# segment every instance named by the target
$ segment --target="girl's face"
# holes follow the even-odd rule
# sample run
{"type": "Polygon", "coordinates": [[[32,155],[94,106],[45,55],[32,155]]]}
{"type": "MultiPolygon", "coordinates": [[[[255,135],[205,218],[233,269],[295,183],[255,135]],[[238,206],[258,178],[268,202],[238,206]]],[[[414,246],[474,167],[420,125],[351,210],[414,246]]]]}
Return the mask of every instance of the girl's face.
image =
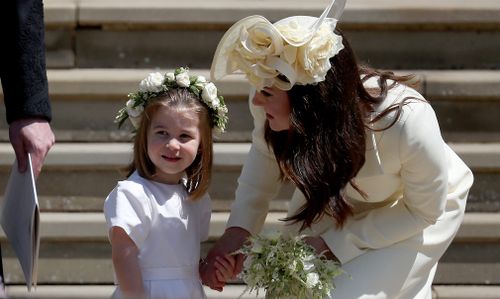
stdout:
{"type": "Polygon", "coordinates": [[[199,126],[199,119],[198,115],[195,111],[187,109],[175,109],[162,106],[153,115],[148,131],[147,142],[148,156],[155,166],[157,171],[152,180],[168,184],[177,184],[183,175],[186,168],[190,166],[195,159],[197,155],[201,140],[199,126]]]}
{"type": "Polygon", "coordinates": [[[270,127],[273,131],[279,131],[288,130],[290,127],[290,122],[289,117],[291,109],[290,106],[290,101],[287,92],[277,88],[273,86],[274,87],[266,87],[262,90],[256,92],[254,96],[252,101],[254,105],[258,106],[262,106],[266,114],[267,119],[270,127]]]}

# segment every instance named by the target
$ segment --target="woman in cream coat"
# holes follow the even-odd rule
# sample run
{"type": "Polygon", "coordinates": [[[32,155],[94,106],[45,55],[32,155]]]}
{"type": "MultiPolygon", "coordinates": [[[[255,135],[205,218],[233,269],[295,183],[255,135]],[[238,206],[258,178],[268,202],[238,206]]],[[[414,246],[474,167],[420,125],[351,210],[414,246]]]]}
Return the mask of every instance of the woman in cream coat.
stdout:
{"type": "MultiPolygon", "coordinates": [[[[455,153],[442,140],[435,115],[430,105],[424,102],[414,102],[403,107],[403,116],[391,128],[381,132],[367,131],[365,163],[354,179],[359,189],[367,194],[366,200],[349,185],[345,188],[347,200],[353,207],[353,214],[339,230],[329,217],[323,216],[320,221],[299,233],[314,236],[320,236],[337,259],[342,263],[342,267],[349,276],[340,276],[335,282],[337,289],[333,292],[334,298],[423,298],[431,298],[431,286],[438,261],[454,237],[463,219],[467,195],[473,180],[471,172],[455,153]]],[[[238,187],[228,223],[228,235],[221,238],[220,242],[227,240],[235,246],[240,238],[230,234],[242,229],[251,234],[256,234],[261,230],[269,208],[269,203],[277,194],[281,186],[279,177],[280,173],[275,157],[268,149],[263,136],[265,120],[265,113],[263,109],[252,104],[252,112],[256,125],[253,135],[253,143],[238,183],[238,187]]],[[[389,103],[400,101],[404,96],[422,97],[411,88],[401,85],[391,91],[377,112],[389,103]]],[[[294,216],[305,202],[304,195],[296,189],[289,204],[287,216],[294,216]]],[[[284,226],[284,231],[297,234],[300,230],[300,223],[284,226]]]]}
{"type": "MultiPolygon", "coordinates": [[[[330,258],[339,260],[346,273],[335,280],[336,289],[332,291],[332,297],[345,299],[356,298],[371,299],[380,298],[431,299],[431,287],[438,261],[454,237],[463,219],[468,192],[473,182],[472,172],[442,139],[437,119],[432,108],[422,96],[409,86],[409,78],[358,67],[351,48],[339,31],[329,35],[322,25],[310,25],[329,21],[315,18],[291,17],[274,24],[266,23],[262,17],[249,17],[235,24],[221,40],[212,67],[214,77],[236,70],[243,71],[257,91],[252,94],[250,106],[255,125],[251,150],[242,170],[226,231],[209,253],[200,273],[205,284],[220,290],[225,284],[214,277],[213,262],[216,256],[223,256],[238,249],[249,235],[259,233],[264,223],[271,201],[278,193],[283,181],[290,179],[297,187],[288,206],[288,217],[283,229],[288,233],[309,235],[305,240],[320,252],[327,251],[330,258]],[[315,72],[306,69],[307,65],[298,59],[289,59],[289,54],[276,56],[278,45],[267,45],[268,52],[254,50],[263,43],[250,44],[262,36],[262,32],[268,32],[273,43],[281,37],[284,45],[297,48],[296,53],[302,53],[318,67],[315,72]],[[318,30],[298,41],[297,34],[301,26],[318,30]],[[257,55],[268,55],[264,61],[251,61],[257,55]],[[324,54],[329,52],[326,61],[314,56],[324,54]]],[[[241,270],[243,257],[238,255],[236,273],[241,270]]]]}

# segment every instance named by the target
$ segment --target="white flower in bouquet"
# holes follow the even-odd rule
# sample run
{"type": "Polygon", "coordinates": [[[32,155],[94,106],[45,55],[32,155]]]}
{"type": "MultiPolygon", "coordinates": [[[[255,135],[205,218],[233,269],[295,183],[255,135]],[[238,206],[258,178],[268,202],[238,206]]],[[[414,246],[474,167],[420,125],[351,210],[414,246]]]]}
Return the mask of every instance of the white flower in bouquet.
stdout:
{"type": "Polygon", "coordinates": [[[316,286],[318,284],[319,280],[319,276],[317,273],[313,272],[306,274],[306,284],[308,288],[312,288],[316,286]]]}
{"type": "Polygon", "coordinates": [[[304,242],[301,237],[286,237],[275,234],[271,237],[255,236],[249,238],[249,244],[245,245],[234,254],[246,254],[243,270],[240,276],[247,285],[244,293],[256,291],[258,296],[259,289],[265,289],[267,298],[296,298],[303,299],[307,298],[316,299],[330,298],[330,291],[334,289],[333,279],[344,272],[338,263],[327,259],[322,255],[316,255],[314,248],[304,242]]]}

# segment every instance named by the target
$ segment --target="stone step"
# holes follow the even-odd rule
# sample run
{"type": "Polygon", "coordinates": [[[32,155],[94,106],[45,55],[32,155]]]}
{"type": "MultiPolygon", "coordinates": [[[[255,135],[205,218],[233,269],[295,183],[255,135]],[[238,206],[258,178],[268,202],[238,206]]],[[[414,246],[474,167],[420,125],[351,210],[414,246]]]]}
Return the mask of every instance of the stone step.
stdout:
{"type": "MultiPolygon", "coordinates": [[[[107,25],[122,26],[146,25],[153,26],[178,25],[203,26],[207,24],[219,24],[224,25],[231,24],[248,15],[264,13],[269,20],[274,21],[293,15],[319,15],[330,0],[311,0],[306,4],[299,0],[256,1],[252,0],[212,0],[209,4],[202,0],[195,0],[177,3],[168,1],[146,0],[140,3],[130,0],[125,0],[118,3],[112,0],[45,0],[45,23],[49,28],[58,27],[67,27],[107,25]]],[[[500,24],[500,6],[497,1],[487,0],[477,0],[473,2],[466,2],[459,0],[447,0],[438,2],[430,0],[420,0],[418,5],[411,1],[385,0],[380,0],[375,3],[369,0],[348,0],[342,19],[346,25],[355,27],[375,25],[389,27],[394,26],[407,27],[412,25],[419,29],[423,27],[443,29],[439,25],[446,25],[452,28],[462,29],[466,27],[479,28],[491,28],[496,24],[500,24]]]]}
{"type": "MultiPolygon", "coordinates": [[[[103,207],[104,200],[107,194],[100,196],[60,196],[56,195],[52,196],[39,196],[38,199],[41,212],[68,212],[72,213],[81,212],[101,212],[103,207]]],[[[274,200],[270,203],[270,211],[285,212],[288,206],[287,196],[291,194],[293,190],[288,190],[287,193],[283,192],[282,197],[274,200]]],[[[225,199],[215,198],[211,197],[212,203],[212,211],[221,212],[229,211],[231,206],[232,200],[227,198],[225,199]]],[[[0,203],[3,199],[3,196],[0,196],[0,203]]],[[[291,189],[291,185],[287,187],[291,189]]]]}
{"type": "MultiPolygon", "coordinates": [[[[113,121],[117,111],[123,106],[128,93],[134,91],[139,81],[151,71],[147,69],[73,69],[69,70],[49,70],[48,74],[54,118],[52,124],[58,141],[74,141],[95,142],[130,141],[129,126],[119,130],[113,121]]],[[[402,74],[414,73],[422,83],[420,90],[435,108],[446,140],[458,142],[471,142],[500,141],[500,71],[457,71],[410,70],[398,72],[402,74]]],[[[250,141],[253,124],[249,111],[247,102],[249,86],[242,75],[233,75],[221,80],[217,85],[227,101],[230,117],[227,133],[222,135],[219,141],[226,142],[239,142],[250,141]]],[[[0,122],[0,140],[8,141],[8,132],[6,122],[0,122]]],[[[191,72],[209,77],[209,71],[205,69],[193,69],[191,72]]],[[[0,115],[4,117],[4,106],[0,104],[0,115]]]]}
{"type": "MultiPolygon", "coordinates": [[[[178,3],[159,1],[143,1],[139,3],[132,1],[123,1],[119,4],[112,0],[99,1],[91,0],[84,0],[79,2],[78,22],[82,25],[113,25],[120,24],[151,25],[174,24],[220,24],[224,25],[233,23],[242,18],[249,15],[265,13],[272,22],[291,15],[306,15],[319,16],[330,0],[311,0],[306,4],[299,0],[286,1],[282,0],[277,1],[225,0],[217,0],[207,3],[201,0],[178,3]]],[[[402,26],[412,24],[421,26],[425,25],[430,26],[440,24],[455,25],[460,28],[466,24],[473,26],[489,26],[500,23],[500,6],[497,2],[489,0],[477,0],[473,3],[469,3],[458,0],[449,0],[436,2],[431,0],[421,0],[417,6],[411,1],[386,0],[374,2],[367,0],[351,0],[347,2],[342,21],[352,26],[383,25],[387,26],[396,25],[402,26]]]]}
{"type": "MultiPolygon", "coordinates": [[[[39,285],[33,294],[27,293],[25,286],[7,286],[7,293],[10,298],[27,298],[34,297],[42,299],[56,299],[61,298],[88,299],[109,298],[115,289],[114,285],[39,285]]],[[[469,286],[453,285],[433,285],[433,299],[497,299],[500,292],[500,286],[474,285],[469,286]]],[[[229,285],[225,287],[223,292],[217,292],[212,290],[207,287],[204,288],[208,299],[232,299],[236,298],[247,299],[265,298],[263,290],[258,297],[252,293],[239,297],[245,289],[245,285],[229,285]]]]}
{"type": "MultiPolygon", "coordinates": [[[[69,242],[75,240],[90,242],[107,242],[107,231],[104,216],[102,212],[90,213],[62,213],[42,212],[40,218],[40,236],[42,242],[69,242]]],[[[454,241],[457,243],[500,243],[500,213],[477,213],[467,212],[463,223],[454,241]]],[[[209,241],[213,241],[220,237],[224,231],[227,220],[229,216],[229,212],[213,212],[212,215],[209,234],[209,241]]],[[[270,212],[267,216],[263,231],[278,230],[283,225],[281,219],[287,216],[285,212],[270,212]]],[[[0,228],[0,240],[6,241],[4,232],[0,228]]]]}
{"type": "MultiPolygon", "coordinates": [[[[42,284],[107,284],[112,283],[112,267],[110,246],[107,241],[104,217],[101,213],[42,213],[40,229],[41,239],[38,282],[42,284]]],[[[466,213],[465,220],[454,241],[443,257],[437,271],[435,284],[500,284],[500,278],[497,274],[500,269],[500,213],[466,213]]],[[[22,283],[23,279],[21,270],[13,252],[2,233],[1,236],[6,283],[11,284],[17,284],[22,283]]],[[[210,229],[210,240],[203,243],[202,250],[203,256],[223,232],[229,213],[213,213],[210,229]]],[[[263,229],[268,230],[278,229],[281,225],[279,219],[285,216],[285,213],[270,213],[263,229]]]]}
{"type": "MultiPolygon", "coordinates": [[[[119,171],[131,160],[131,144],[125,143],[57,143],[49,153],[42,173],[37,182],[38,193],[42,202],[42,208],[56,211],[68,207],[75,211],[100,209],[103,200],[115,186],[117,181],[124,179],[124,174],[119,171]]],[[[500,187],[498,183],[500,179],[500,143],[480,144],[453,144],[449,144],[474,172],[475,182],[471,190],[468,202],[468,211],[500,211],[500,187]]],[[[227,210],[229,203],[234,197],[238,177],[250,146],[248,143],[215,143],[214,148],[215,155],[214,160],[213,178],[210,190],[211,197],[217,202],[217,210],[227,210]]],[[[0,143],[0,190],[4,190],[6,185],[11,166],[15,158],[10,143],[0,143]]],[[[286,210],[286,199],[290,198],[293,191],[291,184],[286,184],[273,205],[274,210],[286,210]]]]}
{"type": "MultiPolygon", "coordinates": [[[[329,1],[315,0],[305,3],[299,0],[285,1],[224,0],[204,1],[200,0],[179,2],[150,0],[138,2],[129,0],[117,2],[113,0],[100,1],[92,0],[47,0],[45,5],[47,31],[48,67],[66,68],[77,67],[173,67],[180,64],[196,67],[208,67],[217,43],[227,28],[241,18],[256,14],[263,15],[272,21],[294,15],[307,15],[318,16],[329,1]]],[[[344,30],[361,60],[380,68],[499,68],[500,62],[497,53],[500,41],[500,6],[497,1],[489,0],[464,1],[460,0],[435,1],[429,0],[418,1],[418,5],[411,1],[386,0],[374,2],[369,0],[349,0],[339,26],[344,30]]]]}

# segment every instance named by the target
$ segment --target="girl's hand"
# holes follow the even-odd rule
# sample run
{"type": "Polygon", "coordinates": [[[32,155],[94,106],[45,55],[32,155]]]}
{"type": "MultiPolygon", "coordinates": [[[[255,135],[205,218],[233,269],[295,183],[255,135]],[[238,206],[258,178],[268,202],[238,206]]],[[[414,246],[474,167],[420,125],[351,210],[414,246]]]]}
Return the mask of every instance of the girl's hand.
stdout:
{"type": "Polygon", "coordinates": [[[304,238],[305,243],[306,243],[314,248],[317,254],[322,254],[328,259],[333,260],[339,262],[337,258],[332,252],[325,242],[321,237],[315,237],[309,236],[304,238]]]}
{"type": "MultiPolygon", "coordinates": [[[[219,256],[225,256],[230,254],[241,248],[241,247],[250,235],[250,233],[243,228],[235,227],[229,227],[215,244],[209,252],[204,263],[200,267],[200,276],[204,285],[206,285],[215,290],[222,291],[225,283],[221,282],[217,277],[215,265],[216,257],[219,256]]],[[[240,254],[234,256],[235,262],[233,276],[242,271],[244,257],[240,254]]]]}
{"type": "Polygon", "coordinates": [[[235,270],[236,260],[234,256],[232,255],[226,255],[223,257],[217,256],[214,264],[216,271],[216,277],[219,282],[224,283],[231,279],[235,276],[235,270]]]}

